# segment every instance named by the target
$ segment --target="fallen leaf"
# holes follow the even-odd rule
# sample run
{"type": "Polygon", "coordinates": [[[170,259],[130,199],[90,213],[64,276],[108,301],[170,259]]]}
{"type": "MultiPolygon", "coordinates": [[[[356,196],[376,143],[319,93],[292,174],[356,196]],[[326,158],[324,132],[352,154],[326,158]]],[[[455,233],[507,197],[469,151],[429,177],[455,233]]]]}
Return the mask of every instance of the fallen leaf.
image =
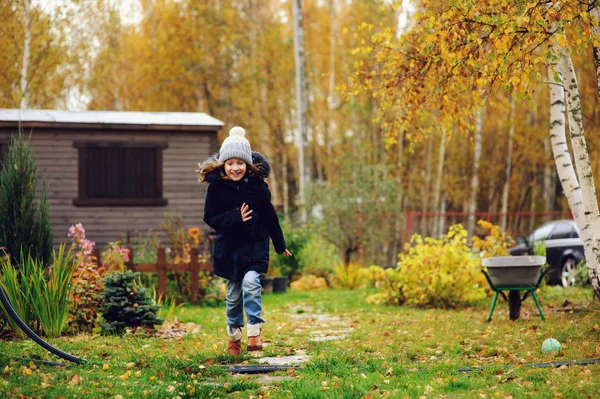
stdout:
{"type": "Polygon", "coordinates": [[[69,385],[79,385],[83,381],[82,377],[77,374],[74,374],[71,379],[69,383],[69,385]]]}

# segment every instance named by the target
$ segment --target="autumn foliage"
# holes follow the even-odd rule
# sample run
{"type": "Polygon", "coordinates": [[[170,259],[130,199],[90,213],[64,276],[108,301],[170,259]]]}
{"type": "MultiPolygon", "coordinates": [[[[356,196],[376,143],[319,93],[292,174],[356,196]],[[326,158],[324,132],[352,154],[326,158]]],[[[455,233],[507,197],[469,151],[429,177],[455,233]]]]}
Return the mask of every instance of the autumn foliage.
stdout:
{"type": "Polygon", "coordinates": [[[481,265],[479,257],[475,254],[467,244],[467,231],[460,225],[450,226],[448,233],[438,240],[432,238],[415,235],[400,256],[397,268],[384,270],[374,267],[367,269],[373,283],[381,292],[366,299],[371,303],[384,303],[400,305],[404,304],[412,306],[440,308],[454,308],[473,303],[485,297],[487,284],[485,278],[481,272],[481,265]]]}

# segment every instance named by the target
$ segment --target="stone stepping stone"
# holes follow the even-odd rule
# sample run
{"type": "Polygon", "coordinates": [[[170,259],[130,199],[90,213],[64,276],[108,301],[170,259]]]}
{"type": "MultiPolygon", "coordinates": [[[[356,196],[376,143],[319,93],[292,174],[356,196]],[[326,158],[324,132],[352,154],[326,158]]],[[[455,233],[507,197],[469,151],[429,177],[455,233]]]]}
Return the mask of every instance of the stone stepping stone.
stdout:
{"type": "Polygon", "coordinates": [[[309,338],[309,341],[314,341],[318,342],[320,341],[339,340],[343,339],[348,338],[350,333],[352,332],[352,328],[344,328],[340,329],[332,329],[313,331],[309,333],[313,336],[309,338]]]}
{"type": "Polygon", "coordinates": [[[261,358],[257,359],[259,363],[278,366],[292,366],[307,362],[311,358],[306,354],[295,354],[297,355],[288,356],[266,357],[261,358]]]}

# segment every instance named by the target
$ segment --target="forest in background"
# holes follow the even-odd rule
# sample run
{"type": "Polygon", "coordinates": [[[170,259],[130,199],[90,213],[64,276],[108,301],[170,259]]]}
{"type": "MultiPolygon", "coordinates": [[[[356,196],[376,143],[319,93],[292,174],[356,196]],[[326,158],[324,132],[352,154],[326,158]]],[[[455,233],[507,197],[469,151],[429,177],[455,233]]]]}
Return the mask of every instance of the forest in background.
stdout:
{"type": "MultiPolygon", "coordinates": [[[[292,221],[296,220],[299,173],[297,163],[293,17],[291,1],[173,0],[140,0],[139,23],[125,22],[116,2],[68,0],[57,2],[51,13],[28,0],[0,2],[0,108],[68,109],[72,97],[85,98],[89,110],[205,112],[226,122],[220,140],[234,124],[244,126],[254,149],[265,154],[274,168],[270,183],[274,204],[292,221]],[[28,39],[31,54],[25,65],[23,54],[28,39]]],[[[476,212],[501,212],[504,186],[508,180],[507,212],[569,211],[557,178],[550,146],[548,86],[542,81],[531,81],[527,86],[528,98],[513,96],[511,90],[496,90],[486,104],[481,123],[481,155],[476,188],[472,187],[474,147],[473,121],[458,118],[450,131],[427,125],[428,139],[418,132],[419,126],[407,127],[397,139],[391,139],[380,118],[384,100],[364,90],[351,90],[350,80],[358,70],[377,69],[382,63],[372,52],[361,50],[374,44],[373,32],[390,29],[396,33],[400,9],[386,1],[302,1],[305,39],[308,132],[305,157],[309,172],[307,196],[316,216],[321,213],[326,223],[324,234],[342,251],[356,251],[360,246],[365,263],[392,264],[395,259],[405,226],[404,212],[469,212],[471,192],[475,192],[476,212]],[[511,125],[513,129],[510,178],[506,178],[511,125]],[[374,26],[371,31],[362,28],[365,24],[374,26]]],[[[581,95],[588,148],[596,180],[599,172],[598,86],[591,51],[572,52],[581,95]]],[[[506,228],[515,235],[526,235],[542,219],[509,217],[506,228]]],[[[439,221],[432,217],[414,223],[413,232],[439,236],[439,221]]],[[[387,120],[402,119],[402,109],[386,108],[387,120]]],[[[426,44],[427,37],[416,38],[426,44]]],[[[466,223],[466,217],[454,221],[466,223]]]]}

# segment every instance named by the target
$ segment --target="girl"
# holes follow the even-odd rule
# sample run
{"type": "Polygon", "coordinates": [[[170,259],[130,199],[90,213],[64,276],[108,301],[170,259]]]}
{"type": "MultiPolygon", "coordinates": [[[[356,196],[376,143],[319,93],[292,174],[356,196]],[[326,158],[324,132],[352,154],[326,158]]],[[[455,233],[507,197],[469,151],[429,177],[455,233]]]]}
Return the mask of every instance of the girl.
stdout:
{"type": "Polygon", "coordinates": [[[215,230],[213,257],[213,273],[227,279],[227,295],[226,299],[227,331],[229,337],[228,350],[229,355],[238,355],[241,350],[242,329],[244,325],[244,308],[248,321],[248,351],[262,350],[261,331],[263,323],[261,289],[259,274],[267,272],[269,261],[269,236],[273,242],[276,252],[288,257],[292,255],[287,249],[277,215],[271,202],[271,196],[268,186],[263,180],[270,174],[270,166],[262,155],[252,151],[243,128],[233,127],[224,141],[219,152],[199,167],[199,181],[209,183],[204,206],[204,221],[215,230]]]}

